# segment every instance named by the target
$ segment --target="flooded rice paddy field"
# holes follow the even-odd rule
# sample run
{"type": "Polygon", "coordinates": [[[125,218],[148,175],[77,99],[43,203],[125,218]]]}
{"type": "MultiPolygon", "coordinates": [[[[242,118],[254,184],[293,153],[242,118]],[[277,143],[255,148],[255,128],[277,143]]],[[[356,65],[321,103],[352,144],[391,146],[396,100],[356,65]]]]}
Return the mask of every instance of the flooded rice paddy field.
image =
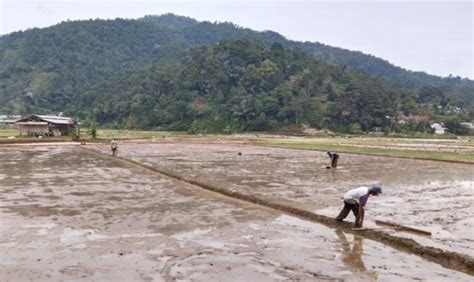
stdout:
{"type": "MultiPolygon", "coordinates": [[[[66,280],[70,281],[113,280],[167,281],[176,280],[218,281],[333,280],[416,280],[420,279],[470,281],[472,276],[445,268],[410,254],[398,251],[379,243],[280,213],[276,211],[228,198],[118,160],[100,156],[78,146],[49,145],[45,146],[0,146],[0,281],[34,280],[66,280]]],[[[175,144],[133,145],[120,145],[119,154],[171,170],[181,169],[188,176],[263,196],[267,195],[317,210],[338,209],[337,195],[354,184],[362,183],[377,173],[355,176],[352,180],[344,174],[351,170],[351,157],[343,156],[340,169],[330,172],[320,167],[326,160],[316,152],[284,150],[226,144],[175,144]],[[325,187],[319,183],[325,177],[330,180],[325,187]],[[220,166],[220,162],[227,164],[228,174],[220,166]],[[251,182],[252,174],[261,181],[251,182]],[[239,171],[244,180],[237,181],[239,171]],[[319,188],[327,192],[314,192],[319,188]],[[291,178],[283,181],[285,175],[291,178]]],[[[402,196],[388,189],[398,183],[406,183],[405,189],[415,189],[420,178],[408,174],[402,179],[389,181],[383,177],[373,179],[386,183],[385,195],[371,202],[370,217],[386,211],[402,196]]],[[[468,181],[459,170],[443,181],[468,181]]],[[[107,147],[95,145],[96,149],[107,152],[107,147]]],[[[381,161],[380,167],[391,167],[381,161]]],[[[419,190],[418,195],[430,192],[419,190]]],[[[435,179],[431,183],[445,183],[435,179]]],[[[465,216],[472,219],[472,213],[465,216]]]]}
{"type": "MultiPolygon", "coordinates": [[[[344,146],[366,147],[405,150],[449,152],[453,152],[474,153],[474,142],[471,138],[449,139],[434,139],[404,138],[364,138],[293,138],[291,139],[295,139],[302,143],[327,144],[336,144],[344,146]]],[[[281,142],[289,139],[289,138],[280,138],[281,142]]]]}
{"type": "MultiPolygon", "coordinates": [[[[417,160],[346,154],[341,153],[338,169],[325,169],[330,160],[325,152],[251,146],[228,142],[200,143],[182,142],[146,144],[121,144],[119,155],[186,178],[233,191],[252,195],[330,216],[335,216],[342,207],[341,195],[348,190],[362,185],[381,184],[383,189],[382,196],[369,199],[366,215],[366,226],[373,226],[374,219],[386,220],[423,229],[434,233],[431,238],[415,236],[397,231],[397,236],[407,236],[425,244],[470,255],[474,254],[474,240],[472,234],[474,227],[474,166],[466,164],[457,164],[433,161],[417,160]]],[[[96,146],[97,150],[108,153],[108,146],[96,146]]],[[[346,220],[354,220],[351,214],[346,220]]]]}

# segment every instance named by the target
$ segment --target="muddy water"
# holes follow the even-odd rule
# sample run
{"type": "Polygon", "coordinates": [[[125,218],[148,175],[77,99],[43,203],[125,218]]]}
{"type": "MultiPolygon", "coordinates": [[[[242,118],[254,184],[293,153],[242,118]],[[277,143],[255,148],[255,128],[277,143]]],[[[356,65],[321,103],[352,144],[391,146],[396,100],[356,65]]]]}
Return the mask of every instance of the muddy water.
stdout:
{"type": "Polygon", "coordinates": [[[207,281],[232,280],[268,281],[283,280],[403,280],[424,279],[469,281],[471,277],[423,260],[418,257],[399,252],[378,243],[353,236],[256,206],[234,201],[146,171],[136,167],[101,158],[73,147],[50,146],[44,147],[0,148],[0,210],[1,214],[0,229],[0,281],[34,280],[121,280],[166,281],[178,279],[207,281]]]}
{"type": "MultiPolygon", "coordinates": [[[[424,229],[433,232],[432,238],[427,238],[399,232],[399,236],[407,236],[425,244],[463,253],[470,255],[474,254],[474,243],[471,235],[474,228],[474,169],[472,165],[345,154],[340,157],[338,169],[326,169],[329,160],[324,152],[259,147],[217,142],[205,144],[179,142],[173,143],[139,144],[125,144],[119,149],[122,156],[205,183],[235,191],[250,194],[332,216],[337,214],[341,207],[340,197],[346,191],[361,185],[383,184],[383,196],[370,199],[367,207],[366,226],[374,226],[373,219],[387,220],[424,229]]],[[[108,148],[99,145],[96,149],[106,152],[108,148]]]]}

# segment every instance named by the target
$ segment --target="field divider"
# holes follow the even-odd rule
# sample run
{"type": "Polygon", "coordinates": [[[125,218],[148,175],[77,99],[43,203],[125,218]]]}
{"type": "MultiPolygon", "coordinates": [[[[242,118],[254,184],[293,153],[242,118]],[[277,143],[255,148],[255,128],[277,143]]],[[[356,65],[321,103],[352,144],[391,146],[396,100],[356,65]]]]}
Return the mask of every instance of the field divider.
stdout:
{"type": "Polygon", "coordinates": [[[404,252],[417,255],[423,258],[438,264],[444,267],[463,272],[474,276],[474,258],[464,254],[445,250],[429,246],[424,246],[412,239],[402,237],[398,237],[379,230],[353,230],[353,223],[345,222],[338,222],[334,218],[318,214],[305,210],[289,206],[254,196],[248,195],[207,184],[193,179],[189,179],[173,172],[155,168],[137,161],[123,157],[109,155],[90,148],[79,147],[93,153],[99,157],[134,165],[151,172],[177,180],[194,186],[198,188],[217,193],[230,198],[265,207],[317,223],[322,224],[330,228],[342,230],[347,233],[351,233],[372,240],[379,242],[404,252]]]}
{"type": "MultiPolygon", "coordinates": [[[[386,154],[371,153],[359,152],[354,152],[342,150],[338,150],[338,148],[331,148],[331,150],[324,148],[302,148],[294,147],[290,145],[279,145],[256,143],[249,143],[247,144],[259,147],[279,149],[289,149],[296,150],[315,151],[324,152],[331,151],[335,151],[339,153],[358,155],[379,157],[390,158],[407,159],[412,160],[433,161],[450,163],[463,164],[474,165],[474,162],[462,160],[456,160],[435,158],[421,157],[398,156],[394,155],[386,154]]],[[[432,152],[436,153],[436,151],[428,151],[432,152]]]]}

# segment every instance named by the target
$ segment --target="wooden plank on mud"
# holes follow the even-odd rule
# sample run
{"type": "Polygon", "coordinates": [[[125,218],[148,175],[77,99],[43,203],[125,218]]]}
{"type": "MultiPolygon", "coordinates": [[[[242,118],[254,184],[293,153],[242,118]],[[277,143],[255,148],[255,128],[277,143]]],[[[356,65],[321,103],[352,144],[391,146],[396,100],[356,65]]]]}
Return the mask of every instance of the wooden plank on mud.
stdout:
{"type": "Polygon", "coordinates": [[[363,227],[361,228],[352,228],[352,230],[357,231],[374,230],[397,230],[401,228],[399,227],[371,227],[373,228],[366,227],[368,228],[363,227]]]}
{"type": "Polygon", "coordinates": [[[398,230],[402,230],[409,231],[420,234],[432,236],[432,233],[427,231],[411,227],[406,226],[391,222],[387,221],[379,220],[375,220],[375,223],[378,225],[384,225],[394,227],[398,229],[398,230]]]}

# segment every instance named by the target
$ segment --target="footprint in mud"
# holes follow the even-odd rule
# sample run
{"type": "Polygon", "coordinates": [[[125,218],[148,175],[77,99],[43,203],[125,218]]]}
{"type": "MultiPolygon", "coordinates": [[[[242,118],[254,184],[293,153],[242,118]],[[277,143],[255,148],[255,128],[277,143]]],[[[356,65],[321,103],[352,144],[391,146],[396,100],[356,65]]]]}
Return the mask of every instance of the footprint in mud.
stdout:
{"type": "Polygon", "coordinates": [[[36,216],[41,217],[45,217],[58,214],[56,207],[42,207],[36,204],[32,204],[34,205],[25,205],[5,206],[1,207],[7,210],[6,212],[19,214],[19,215],[27,217],[32,217],[36,216]]]}
{"type": "Polygon", "coordinates": [[[94,271],[90,269],[80,266],[67,266],[67,267],[60,269],[59,272],[65,275],[77,277],[82,277],[82,278],[90,276],[94,274],[94,271]]]}
{"type": "Polygon", "coordinates": [[[96,193],[88,192],[71,192],[73,193],[69,193],[69,195],[80,196],[91,196],[95,194],[96,193]]]}
{"type": "Polygon", "coordinates": [[[81,213],[80,211],[68,209],[64,209],[59,211],[60,214],[66,216],[73,216],[80,215],[81,213]]]}

